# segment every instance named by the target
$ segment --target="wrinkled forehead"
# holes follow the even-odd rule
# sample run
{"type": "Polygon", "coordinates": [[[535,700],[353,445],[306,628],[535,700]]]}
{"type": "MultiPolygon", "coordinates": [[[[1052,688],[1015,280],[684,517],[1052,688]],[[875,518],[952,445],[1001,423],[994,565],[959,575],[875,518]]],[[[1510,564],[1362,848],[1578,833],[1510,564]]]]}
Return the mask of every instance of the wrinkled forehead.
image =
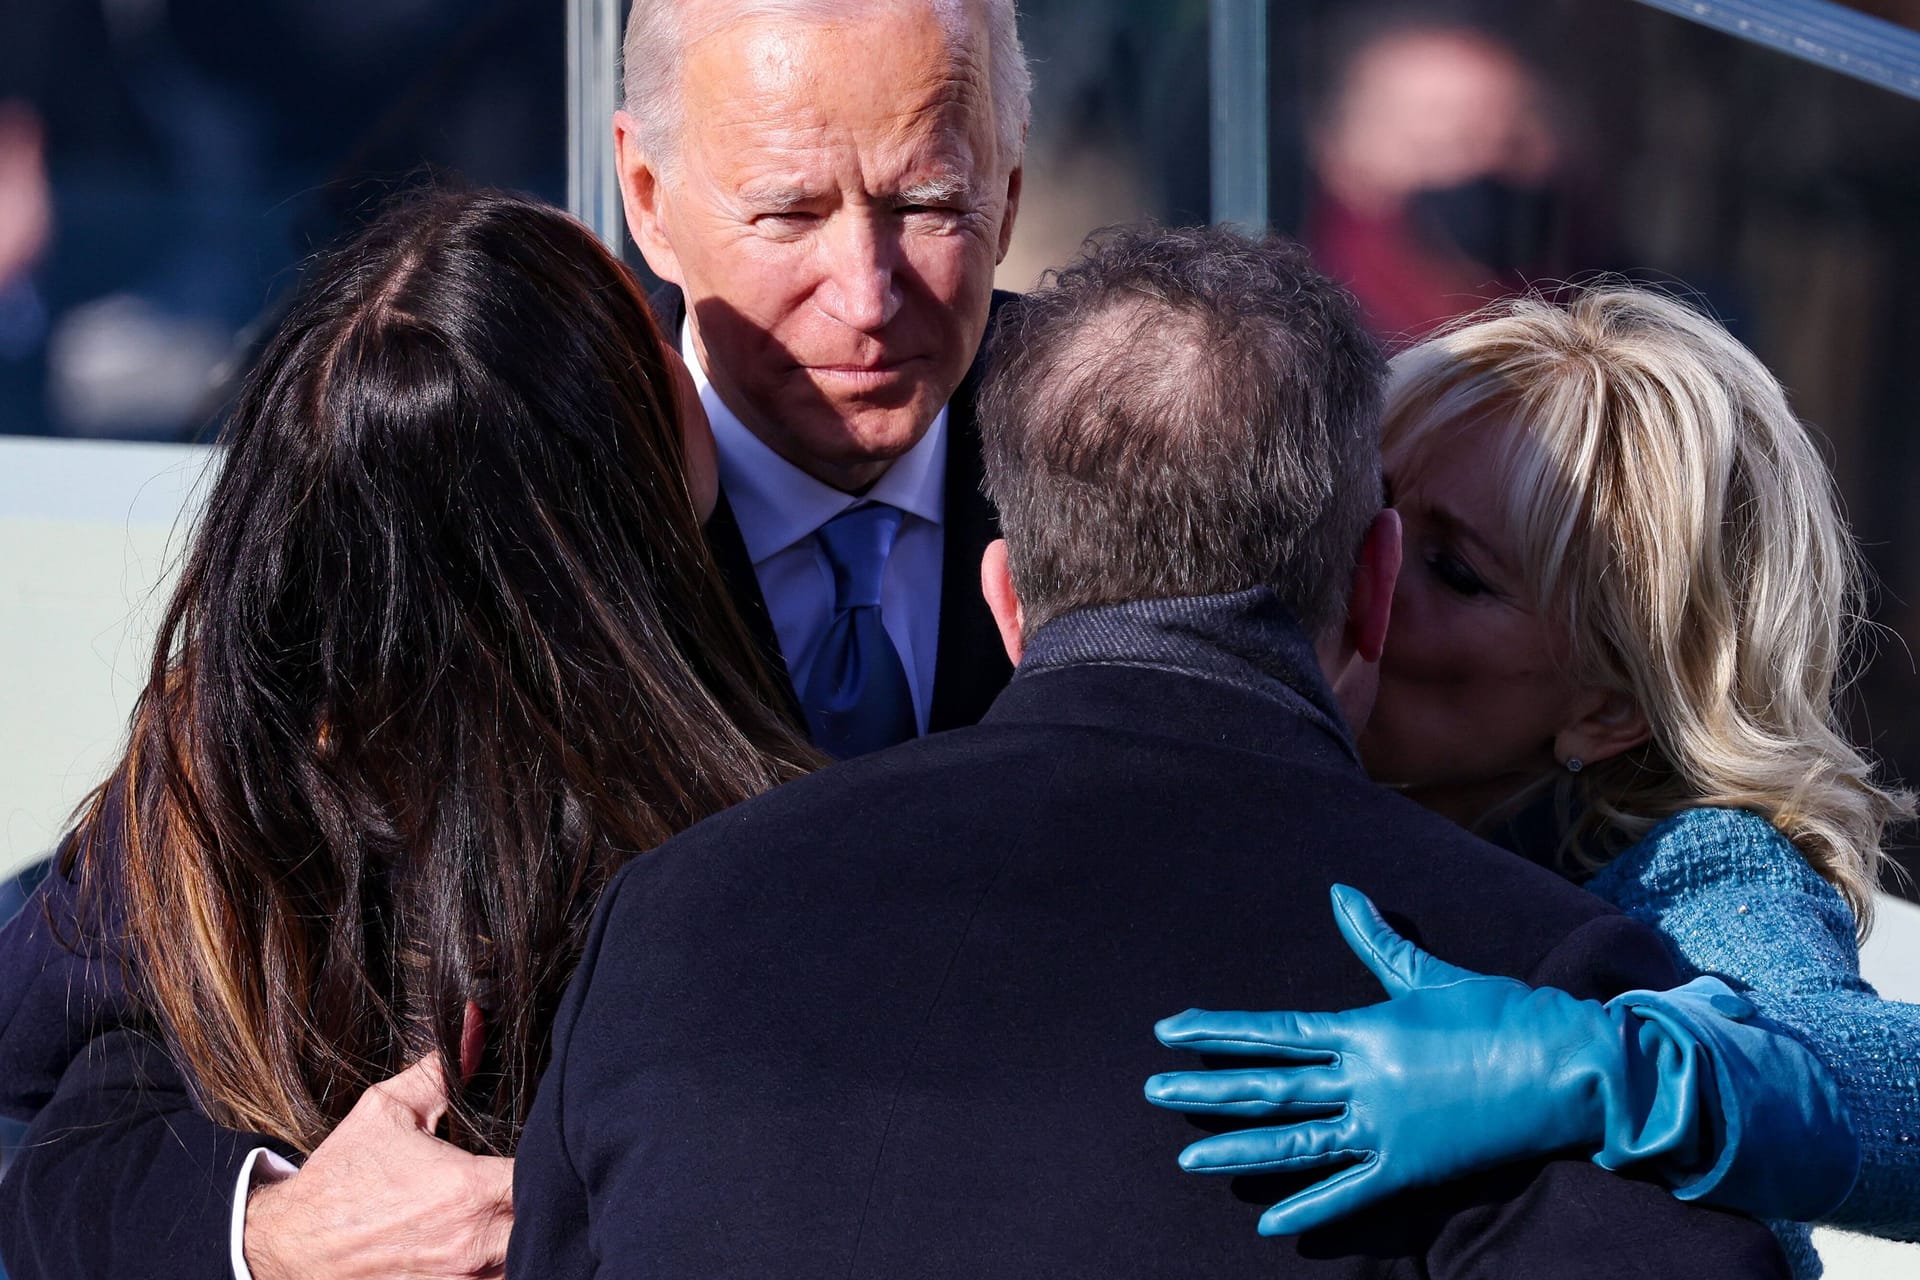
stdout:
{"type": "Polygon", "coordinates": [[[833,148],[854,148],[868,161],[932,162],[967,173],[984,166],[994,147],[990,91],[977,33],[953,30],[928,7],[909,5],[850,16],[846,21],[814,22],[749,18],[726,24],[689,44],[684,64],[688,148],[725,168],[758,152],[801,154],[833,148]]]}

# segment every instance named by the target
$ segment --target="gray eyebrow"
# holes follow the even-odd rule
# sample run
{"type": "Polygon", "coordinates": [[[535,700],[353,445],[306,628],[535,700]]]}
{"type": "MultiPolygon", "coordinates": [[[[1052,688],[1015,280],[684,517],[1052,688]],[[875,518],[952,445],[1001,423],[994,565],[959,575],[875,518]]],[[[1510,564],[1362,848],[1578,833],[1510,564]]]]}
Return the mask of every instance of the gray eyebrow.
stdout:
{"type": "Polygon", "coordinates": [[[937,204],[946,202],[968,193],[972,185],[968,178],[959,175],[950,174],[932,177],[909,185],[899,191],[896,198],[903,204],[937,204]]]}
{"type": "Polygon", "coordinates": [[[740,199],[755,210],[761,212],[780,213],[789,212],[806,204],[816,197],[801,187],[785,184],[769,184],[747,188],[741,192],[740,199]]]}
{"type": "MultiPolygon", "coordinates": [[[[742,189],[739,199],[756,212],[779,214],[801,208],[818,198],[816,194],[802,187],[784,183],[770,183],[742,189]]],[[[973,187],[971,181],[962,175],[947,174],[932,177],[907,185],[898,191],[893,198],[898,203],[911,205],[944,203],[969,193],[973,187]]]]}

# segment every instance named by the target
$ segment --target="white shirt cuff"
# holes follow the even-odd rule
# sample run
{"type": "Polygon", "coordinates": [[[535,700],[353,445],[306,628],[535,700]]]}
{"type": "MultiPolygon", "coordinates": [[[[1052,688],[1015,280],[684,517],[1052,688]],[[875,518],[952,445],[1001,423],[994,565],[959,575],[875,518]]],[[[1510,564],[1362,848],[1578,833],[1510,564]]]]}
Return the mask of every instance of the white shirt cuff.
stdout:
{"type": "Polygon", "coordinates": [[[297,1167],[271,1150],[262,1147],[251,1150],[242,1166],[236,1183],[230,1227],[230,1260],[235,1280],[253,1280],[244,1256],[245,1215],[249,1193],[255,1184],[268,1185],[281,1181],[297,1172],[297,1167]]]}

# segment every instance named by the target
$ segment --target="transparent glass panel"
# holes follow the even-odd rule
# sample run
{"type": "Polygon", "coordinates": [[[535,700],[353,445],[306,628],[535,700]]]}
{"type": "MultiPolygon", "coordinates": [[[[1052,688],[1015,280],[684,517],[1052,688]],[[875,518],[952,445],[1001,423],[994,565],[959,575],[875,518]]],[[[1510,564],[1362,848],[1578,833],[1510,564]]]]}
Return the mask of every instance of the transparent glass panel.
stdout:
{"type": "MultiPolygon", "coordinates": [[[[1674,284],[1724,320],[1788,385],[1798,412],[1825,436],[1847,505],[1881,586],[1872,616],[1885,627],[1857,690],[1856,729],[1906,779],[1920,779],[1920,687],[1911,650],[1920,628],[1920,508],[1909,492],[1920,473],[1920,318],[1909,302],[1920,285],[1920,103],[1627,0],[1497,0],[1472,7],[1354,5],[1351,0],[1313,0],[1274,6],[1272,42],[1272,206],[1277,227],[1305,238],[1329,269],[1353,284],[1382,335],[1398,346],[1493,295],[1606,270],[1674,284]]],[[[1912,25],[1920,4],[1855,5],[1912,25]]]]}
{"type": "Polygon", "coordinates": [[[1020,25],[1034,74],[1033,116],[1021,209],[1012,249],[997,278],[1002,288],[1028,288],[1044,269],[1065,263],[1089,231],[1102,226],[1148,218],[1176,224],[1206,221],[1209,210],[1208,0],[1022,0],[1020,25]]]}
{"type": "Polygon", "coordinates": [[[185,439],[201,432],[304,256],[352,225],[381,196],[428,173],[527,191],[558,202],[566,197],[564,9],[548,0],[247,0],[9,0],[0,42],[0,433],[143,439],[185,439]]]}

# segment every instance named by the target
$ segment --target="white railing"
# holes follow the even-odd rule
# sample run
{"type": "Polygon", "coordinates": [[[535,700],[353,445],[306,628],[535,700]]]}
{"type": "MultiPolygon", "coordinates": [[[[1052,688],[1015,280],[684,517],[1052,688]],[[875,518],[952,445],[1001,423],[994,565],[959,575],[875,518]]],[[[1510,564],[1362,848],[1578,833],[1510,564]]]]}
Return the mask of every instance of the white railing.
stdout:
{"type": "Polygon", "coordinates": [[[186,518],[214,451],[203,447],[55,441],[0,437],[0,873],[10,873],[46,853],[66,827],[70,813],[123,750],[127,716],[144,681],[155,629],[186,533],[186,518]]]}

